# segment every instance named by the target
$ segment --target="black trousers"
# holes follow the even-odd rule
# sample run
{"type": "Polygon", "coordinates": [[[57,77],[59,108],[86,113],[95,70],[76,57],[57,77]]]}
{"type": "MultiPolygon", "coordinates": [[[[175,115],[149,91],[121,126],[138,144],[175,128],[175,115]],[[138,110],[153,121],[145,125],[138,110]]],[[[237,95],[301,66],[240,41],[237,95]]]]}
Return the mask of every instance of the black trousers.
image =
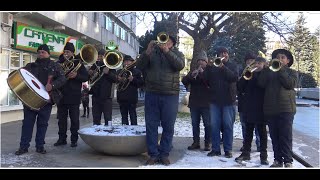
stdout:
{"type": "Polygon", "coordinates": [[[253,136],[254,129],[256,126],[260,139],[260,157],[265,159],[266,157],[267,159],[267,137],[266,124],[262,123],[258,123],[258,124],[253,123],[245,122],[245,135],[243,148],[243,152],[249,154],[251,151],[251,147],[253,136]]]}
{"type": "Polygon", "coordinates": [[[128,103],[119,103],[120,107],[120,110],[122,118],[122,124],[125,125],[129,125],[128,116],[128,112],[130,116],[131,125],[137,125],[137,117],[136,108],[136,104],[128,103]]]}
{"type": "Polygon", "coordinates": [[[92,99],[92,106],[93,121],[93,125],[100,125],[101,123],[101,117],[103,112],[105,122],[106,126],[108,123],[106,122],[111,121],[112,121],[112,100],[113,99],[109,98],[106,100],[102,100],[98,98],[94,97],[92,99]]]}
{"type": "Polygon", "coordinates": [[[279,114],[271,116],[267,116],[268,124],[273,147],[274,155],[274,159],[280,162],[288,163],[292,163],[293,162],[292,153],[292,130],[294,115],[294,113],[279,113],[279,114]]]}
{"type": "Polygon", "coordinates": [[[89,111],[89,101],[82,101],[82,104],[84,111],[83,115],[85,116],[86,115],[86,111],[88,115],[90,114],[89,111]]]}
{"type": "Polygon", "coordinates": [[[71,130],[71,142],[77,142],[78,138],[79,122],[79,115],[80,113],[79,108],[79,104],[60,104],[58,105],[59,111],[59,118],[58,122],[59,130],[58,135],[59,133],[59,139],[62,140],[66,140],[67,136],[68,119],[68,115],[70,117],[71,121],[70,132],[71,130]]]}

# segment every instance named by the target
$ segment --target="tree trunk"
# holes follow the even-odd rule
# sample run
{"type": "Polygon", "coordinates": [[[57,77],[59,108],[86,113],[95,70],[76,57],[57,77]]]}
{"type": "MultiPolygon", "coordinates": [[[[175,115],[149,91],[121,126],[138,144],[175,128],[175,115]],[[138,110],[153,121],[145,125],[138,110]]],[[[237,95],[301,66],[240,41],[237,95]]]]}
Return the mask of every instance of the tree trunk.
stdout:
{"type": "Polygon", "coordinates": [[[195,37],[194,40],[193,55],[191,63],[190,68],[191,71],[197,68],[197,60],[196,58],[199,53],[203,50],[206,52],[207,52],[207,50],[209,46],[210,45],[206,45],[206,44],[202,39],[201,37],[195,37]]]}

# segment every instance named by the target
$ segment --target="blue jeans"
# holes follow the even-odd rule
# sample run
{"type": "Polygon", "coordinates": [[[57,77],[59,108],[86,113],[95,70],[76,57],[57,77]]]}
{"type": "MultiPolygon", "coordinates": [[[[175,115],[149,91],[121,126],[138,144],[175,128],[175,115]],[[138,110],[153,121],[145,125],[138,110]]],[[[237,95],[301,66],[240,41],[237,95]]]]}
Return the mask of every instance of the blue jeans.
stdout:
{"type": "MultiPolygon", "coordinates": [[[[239,116],[242,128],[243,144],[244,144],[245,135],[246,129],[244,117],[242,112],[239,112],[239,116]]],[[[255,141],[257,148],[257,150],[260,150],[260,138],[257,128],[257,127],[256,125],[254,129],[255,133],[254,131],[256,137],[256,141],[255,141]]]]}
{"type": "Polygon", "coordinates": [[[172,142],[174,131],[174,126],[177,115],[178,109],[178,105],[179,95],[164,95],[150,92],[146,92],[145,97],[145,112],[146,132],[146,136],[148,152],[150,158],[156,159],[164,157],[168,157],[172,147],[172,142]],[[159,148],[158,145],[158,129],[160,122],[163,129],[159,148]]]}
{"type": "Polygon", "coordinates": [[[40,148],[44,146],[45,142],[45,135],[47,130],[49,118],[50,118],[52,107],[50,103],[41,108],[40,111],[36,111],[32,110],[25,106],[24,107],[24,118],[22,122],[22,128],[20,144],[20,148],[24,149],[28,149],[30,147],[30,143],[32,138],[33,129],[36,119],[37,121],[37,129],[35,141],[36,143],[36,148],[40,148]]]}
{"type": "Polygon", "coordinates": [[[220,138],[221,124],[223,128],[222,132],[223,140],[223,142],[224,152],[228,152],[232,151],[233,135],[233,127],[235,120],[235,107],[234,105],[224,106],[220,106],[216,104],[210,104],[210,114],[212,129],[212,150],[216,152],[221,152],[220,147],[220,138]]]}
{"type": "Polygon", "coordinates": [[[193,136],[193,141],[195,142],[199,142],[200,140],[200,127],[201,115],[205,129],[205,142],[207,143],[211,143],[211,129],[210,114],[209,107],[205,108],[206,107],[191,107],[190,109],[192,122],[193,136]]]}

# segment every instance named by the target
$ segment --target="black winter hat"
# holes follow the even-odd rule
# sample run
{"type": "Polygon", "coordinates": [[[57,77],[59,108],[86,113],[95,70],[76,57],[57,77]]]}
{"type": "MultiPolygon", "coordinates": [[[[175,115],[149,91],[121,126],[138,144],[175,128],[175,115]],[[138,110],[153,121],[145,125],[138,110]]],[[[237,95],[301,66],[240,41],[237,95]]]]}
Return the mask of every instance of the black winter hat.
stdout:
{"type": "Polygon", "coordinates": [[[288,67],[289,67],[293,64],[294,60],[294,59],[291,52],[285,49],[277,49],[273,51],[272,54],[272,59],[275,59],[278,54],[283,54],[291,61],[288,63],[288,67]]]}
{"type": "Polygon", "coordinates": [[[42,50],[46,51],[46,53],[47,51],[49,55],[50,53],[49,47],[45,44],[43,44],[39,46],[37,50],[37,51],[42,50]]]}
{"type": "Polygon", "coordinates": [[[134,59],[129,55],[125,55],[123,60],[126,61],[124,60],[134,61],[134,59]]]}
{"type": "Polygon", "coordinates": [[[256,59],[257,56],[252,52],[250,51],[248,52],[247,53],[244,58],[244,61],[247,61],[249,59],[256,59]]]}
{"type": "Polygon", "coordinates": [[[67,42],[64,48],[64,50],[68,50],[74,53],[75,52],[75,48],[73,43],[67,42]]]}
{"type": "Polygon", "coordinates": [[[104,56],[106,52],[106,50],[105,49],[101,49],[98,51],[98,55],[100,55],[104,56]]]}
{"type": "Polygon", "coordinates": [[[216,54],[217,52],[217,56],[218,56],[222,53],[225,52],[229,53],[228,49],[225,47],[220,47],[218,48],[216,54]]]}
{"type": "Polygon", "coordinates": [[[255,60],[257,62],[266,62],[266,59],[261,57],[256,57],[255,60]]]}

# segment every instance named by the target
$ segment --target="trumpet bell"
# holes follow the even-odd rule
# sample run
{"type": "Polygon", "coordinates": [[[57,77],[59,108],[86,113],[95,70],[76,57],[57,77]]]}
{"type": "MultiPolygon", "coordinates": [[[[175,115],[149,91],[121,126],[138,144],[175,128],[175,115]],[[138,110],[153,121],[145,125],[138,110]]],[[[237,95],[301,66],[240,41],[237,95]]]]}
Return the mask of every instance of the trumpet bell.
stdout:
{"type": "Polygon", "coordinates": [[[282,65],[281,64],[280,60],[276,59],[272,59],[270,62],[270,64],[269,69],[275,72],[279,71],[280,70],[282,65]]]}
{"type": "Polygon", "coordinates": [[[217,58],[215,58],[213,62],[214,66],[219,67],[220,67],[222,63],[222,59],[223,61],[224,57],[223,58],[219,57],[217,58]]]}
{"type": "Polygon", "coordinates": [[[169,35],[165,32],[160,32],[159,34],[158,32],[157,39],[158,43],[163,44],[167,43],[167,42],[169,39],[169,35]]]}
{"type": "Polygon", "coordinates": [[[110,69],[117,69],[121,66],[123,61],[123,57],[121,53],[115,50],[111,50],[107,52],[104,57],[103,61],[107,68],[108,67],[110,69]]]}
{"type": "Polygon", "coordinates": [[[80,56],[83,61],[88,64],[94,64],[98,57],[98,53],[96,49],[93,45],[87,44],[83,46],[80,51],[80,56]]]}

